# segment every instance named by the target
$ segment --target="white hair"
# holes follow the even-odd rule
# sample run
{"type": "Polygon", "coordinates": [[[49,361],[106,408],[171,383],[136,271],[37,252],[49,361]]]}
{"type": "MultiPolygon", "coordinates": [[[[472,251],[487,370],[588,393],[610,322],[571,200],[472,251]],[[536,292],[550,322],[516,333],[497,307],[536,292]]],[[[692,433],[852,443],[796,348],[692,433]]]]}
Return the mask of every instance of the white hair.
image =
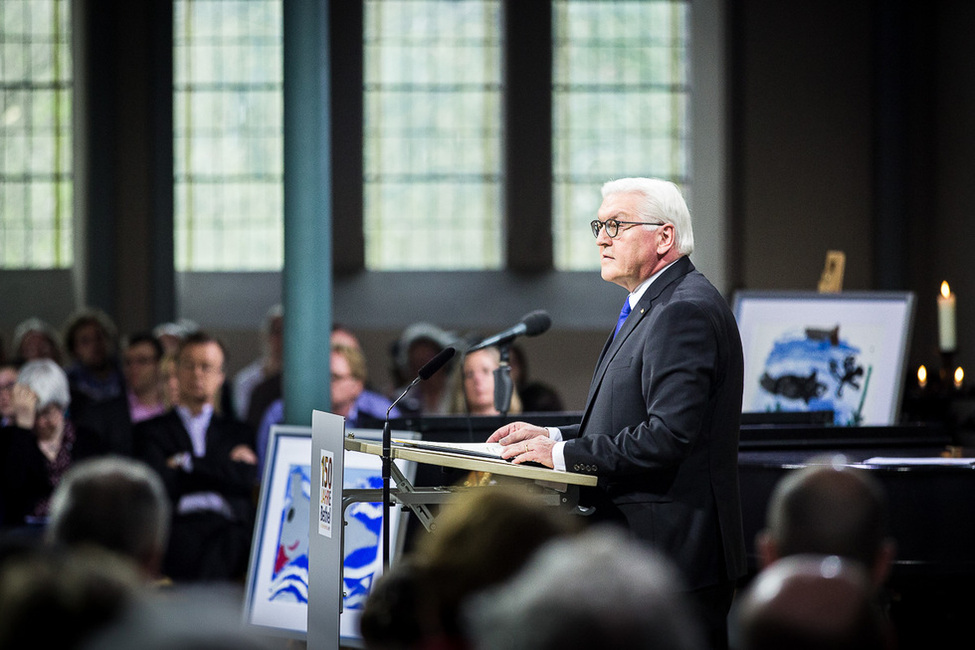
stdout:
{"type": "Polygon", "coordinates": [[[51,405],[55,405],[66,411],[71,402],[68,379],[63,369],[55,361],[48,359],[36,359],[23,365],[19,372],[17,383],[27,386],[37,397],[36,411],[40,412],[51,405]]]}
{"type": "Polygon", "coordinates": [[[603,198],[617,194],[638,193],[644,196],[638,207],[638,213],[641,219],[648,222],[661,221],[674,225],[677,250],[681,255],[688,255],[693,252],[694,240],[689,210],[680,189],[673,182],[652,178],[624,178],[606,182],[601,189],[603,198]]]}

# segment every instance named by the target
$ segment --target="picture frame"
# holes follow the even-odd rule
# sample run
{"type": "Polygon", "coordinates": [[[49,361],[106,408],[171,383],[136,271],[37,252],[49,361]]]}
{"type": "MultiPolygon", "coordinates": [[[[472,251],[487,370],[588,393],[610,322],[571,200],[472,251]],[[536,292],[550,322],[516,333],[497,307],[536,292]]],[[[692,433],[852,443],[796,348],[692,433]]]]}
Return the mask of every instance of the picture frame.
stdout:
{"type": "Polygon", "coordinates": [[[742,340],[744,360],[743,412],[756,413],[782,411],[834,411],[834,425],[845,426],[870,425],[889,426],[898,422],[915,307],[915,295],[910,292],[860,292],[820,293],[809,291],[750,291],[737,291],[733,298],[733,309],[742,340]]]}
{"type": "MultiPolygon", "coordinates": [[[[245,589],[244,618],[246,623],[270,635],[306,640],[308,617],[309,509],[311,505],[311,482],[312,428],[303,426],[275,425],[270,431],[245,589]]],[[[353,503],[346,511],[343,581],[343,609],[340,620],[340,635],[343,646],[362,646],[357,622],[372,585],[382,572],[381,533],[382,518],[381,503],[353,503]]],[[[345,451],[345,488],[382,488],[381,458],[375,455],[345,451]]],[[[402,534],[409,511],[393,504],[390,518],[395,560],[404,543],[402,534]]],[[[382,440],[382,430],[348,429],[357,439],[382,440]]],[[[415,474],[415,463],[397,460],[396,464],[410,482],[415,474]]],[[[396,431],[395,436],[401,439],[415,437],[412,432],[396,431]]]]}

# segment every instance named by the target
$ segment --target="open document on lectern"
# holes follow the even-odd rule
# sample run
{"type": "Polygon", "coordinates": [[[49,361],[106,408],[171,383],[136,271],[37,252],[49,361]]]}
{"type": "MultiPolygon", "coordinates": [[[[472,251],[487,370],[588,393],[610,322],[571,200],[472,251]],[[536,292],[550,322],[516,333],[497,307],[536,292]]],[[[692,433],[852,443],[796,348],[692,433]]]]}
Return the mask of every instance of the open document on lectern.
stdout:
{"type": "Polygon", "coordinates": [[[492,459],[501,459],[502,445],[498,443],[457,443],[430,441],[399,440],[393,439],[391,445],[406,448],[422,449],[429,451],[436,451],[492,459]]]}

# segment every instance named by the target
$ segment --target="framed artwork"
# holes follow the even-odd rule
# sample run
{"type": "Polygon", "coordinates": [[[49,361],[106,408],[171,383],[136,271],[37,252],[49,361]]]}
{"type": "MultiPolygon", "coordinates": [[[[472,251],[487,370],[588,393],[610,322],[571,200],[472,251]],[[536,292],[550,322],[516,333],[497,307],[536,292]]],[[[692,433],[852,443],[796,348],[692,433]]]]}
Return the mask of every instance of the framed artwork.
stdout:
{"type": "MultiPolygon", "coordinates": [[[[311,477],[312,427],[275,425],[270,433],[247,579],[244,610],[246,622],[273,634],[304,640],[307,632],[309,555],[309,516],[311,505],[311,477]]],[[[344,644],[359,645],[358,620],[372,585],[382,572],[382,503],[354,503],[345,510],[343,587],[344,595],[339,631],[344,644]]],[[[381,458],[375,455],[346,451],[344,489],[382,488],[381,458]]],[[[401,547],[403,540],[397,535],[408,512],[397,506],[392,506],[390,534],[394,547],[401,547]]],[[[346,430],[360,438],[381,440],[381,430],[346,430]]],[[[396,464],[408,479],[413,480],[415,464],[397,460],[396,464]]],[[[396,438],[412,438],[412,432],[396,431],[396,438]]]]}
{"type": "Polygon", "coordinates": [[[834,424],[844,426],[895,424],[898,419],[914,313],[914,294],[907,292],[855,292],[837,293],[740,291],[735,293],[733,305],[743,344],[744,368],[743,412],[801,411],[834,411],[834,424]]]}

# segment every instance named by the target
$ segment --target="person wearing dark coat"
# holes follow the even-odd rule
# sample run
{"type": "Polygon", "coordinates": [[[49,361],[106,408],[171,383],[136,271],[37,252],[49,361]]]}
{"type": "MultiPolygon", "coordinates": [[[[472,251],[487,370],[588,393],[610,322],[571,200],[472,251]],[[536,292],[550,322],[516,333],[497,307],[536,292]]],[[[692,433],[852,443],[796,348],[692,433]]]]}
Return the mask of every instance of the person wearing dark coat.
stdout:
{"type": "Polygon", "coordinates": [[[179,404],[168,412],[136,425],[133,433],[145,461],[161,475],[172,503],[173,511],[169,546],[163,564],[164,574],[176,581],[233,581],[242,579],[246,572],[255,513],[254,490],[257,458],[253,450],[254,432],[248,426],[232,418],[215,412],[214,406],[224,381],[224,354],[222,344],[204,333],[195,333],[183,342],[176,360],[176,371],[179,383],[179,404]]]}

